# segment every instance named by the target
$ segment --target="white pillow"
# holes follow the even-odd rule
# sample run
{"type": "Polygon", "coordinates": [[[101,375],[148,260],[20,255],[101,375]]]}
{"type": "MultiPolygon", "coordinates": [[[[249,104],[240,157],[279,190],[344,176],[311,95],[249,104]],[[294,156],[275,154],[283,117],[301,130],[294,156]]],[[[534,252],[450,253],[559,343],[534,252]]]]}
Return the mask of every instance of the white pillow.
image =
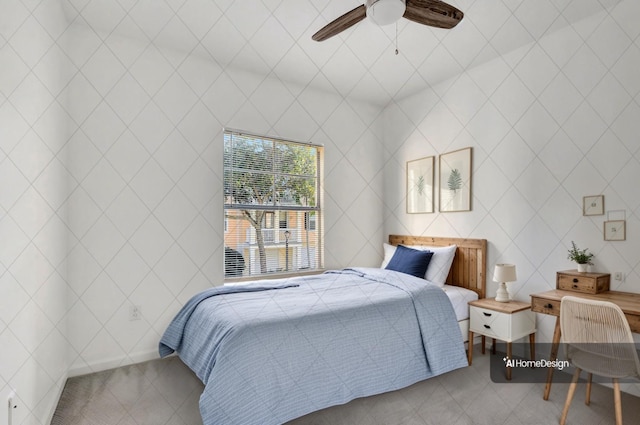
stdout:
{"type": "Polygon", "coordinates": [[[426,249],[434,253],[429,264],[426,274],[426,279],[433,282],[442,287],[444,286],[454,259],[457,247],[455,244],[450,246],[442,247],[433,247],[425,246],[420,249],[426,249]]]}
{"type": "MultiPolygon", "coordinates": [[[[425,275],[425,279],[434,283],[441,287],[444,286],[454,258],[457,246],[454,245],[444,247],[426,246],[407,246],[407,247],[420,250],[428,250],[434,253],[431,259],[425,275]]],[[[383,244],[384,252],[384,257],[381,268],[385,268],[395,253],[396,246],[385,243],[383,244]]]]}
{"type": "Polygon", "coordinates": [[[379,267],[383,269],[387,266],[394,254],[396,249],[396,246],[388,244],[389,243],[383,243],[384,255],[384,257],[381,266],[379,267]]]}

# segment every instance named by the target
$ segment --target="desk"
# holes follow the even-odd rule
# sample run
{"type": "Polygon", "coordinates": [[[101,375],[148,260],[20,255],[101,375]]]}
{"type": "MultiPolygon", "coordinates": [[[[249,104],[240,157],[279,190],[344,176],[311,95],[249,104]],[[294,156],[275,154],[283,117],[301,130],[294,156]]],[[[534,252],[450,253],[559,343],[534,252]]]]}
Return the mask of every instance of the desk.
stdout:
{"type": "MultiPolygon", "coordinates": [[[[588,299],[613,302],[621,308],[625,315],[630,326],[631,331],[635,333],[640,333],[640,294],[614,291],[607,291],[596,294],[589,294],[572,291],[562,290],[556,290],[558,289],[536,294],[531,294],[531,310],[534,312],[556,316],[556,320],[550,356],[551,361],[557,357],[559,344],[561,336],[560,323],[559,317],[560,313],[560,303],[563,296],[571,296],[588,299]]],[[[550,392],[553,375],[553,368],[548,368],[547,378],[543,398],[544,400],[548,400],[550,392]]]]}

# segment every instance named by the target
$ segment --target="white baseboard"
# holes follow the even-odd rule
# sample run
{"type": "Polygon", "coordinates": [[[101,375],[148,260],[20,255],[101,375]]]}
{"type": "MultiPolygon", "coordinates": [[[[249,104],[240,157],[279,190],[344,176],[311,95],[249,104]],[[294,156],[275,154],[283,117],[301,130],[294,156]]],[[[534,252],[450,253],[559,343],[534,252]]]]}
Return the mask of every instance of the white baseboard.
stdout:
{"type": "Polygon", "coordinates": [[[60,379],[58,388],[57,393],[52,400],[52,404],[48,407],[47,411],[49,412],[46,419],[45,424],[50,424],[53,418],[53,416],[58,405],[67,380],[69,375],[65,375],[64,377],[60,379]]]}
{"type": "Polygon", "coordinates": [[[151,360],[158,359],[159,355],[157,349],[143,352],[132,353],[126,356],[102,360],[81,365],[72,365],[67,376],[70,378],[111,369],[118,367],[145,362],[151,360]]]}

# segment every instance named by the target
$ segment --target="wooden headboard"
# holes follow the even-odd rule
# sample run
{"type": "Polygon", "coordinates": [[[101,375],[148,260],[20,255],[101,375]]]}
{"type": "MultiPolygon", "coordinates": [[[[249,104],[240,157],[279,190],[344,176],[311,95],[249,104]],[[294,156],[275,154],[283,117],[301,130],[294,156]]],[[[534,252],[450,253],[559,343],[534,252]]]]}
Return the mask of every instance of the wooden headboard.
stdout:
{"type": "Polygon", "coordinates": [[[448,246],[453,245],[457,246],[456,253],[446,283],[450,285],[459,286],[472,290],[478,293],[479,298],[485,298],[486,294],[486,271],[487,243],[486,239],[473,239],[417,236],[389,235],[389,243],[392,245],[407,245],[448,246]]]}

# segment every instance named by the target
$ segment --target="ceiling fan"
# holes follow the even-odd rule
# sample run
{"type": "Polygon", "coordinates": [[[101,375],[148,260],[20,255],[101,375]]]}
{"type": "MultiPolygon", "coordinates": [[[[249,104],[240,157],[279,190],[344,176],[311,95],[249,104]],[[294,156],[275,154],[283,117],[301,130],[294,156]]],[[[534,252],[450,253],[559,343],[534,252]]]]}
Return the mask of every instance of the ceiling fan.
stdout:
{"type": "Polygon", "coordinates": [[[365,4],[361,5],[332,21],[313,35],[312,39],[316,41],[323,41],[347,29],[368,17],[378,25],[387,25],[395,22],[402,17],[417,23],[438,28],[450,29],[456,26],[462,19],[464,15],[462,11],[446,3],[436,0],[366,0],[365,4]]]}

